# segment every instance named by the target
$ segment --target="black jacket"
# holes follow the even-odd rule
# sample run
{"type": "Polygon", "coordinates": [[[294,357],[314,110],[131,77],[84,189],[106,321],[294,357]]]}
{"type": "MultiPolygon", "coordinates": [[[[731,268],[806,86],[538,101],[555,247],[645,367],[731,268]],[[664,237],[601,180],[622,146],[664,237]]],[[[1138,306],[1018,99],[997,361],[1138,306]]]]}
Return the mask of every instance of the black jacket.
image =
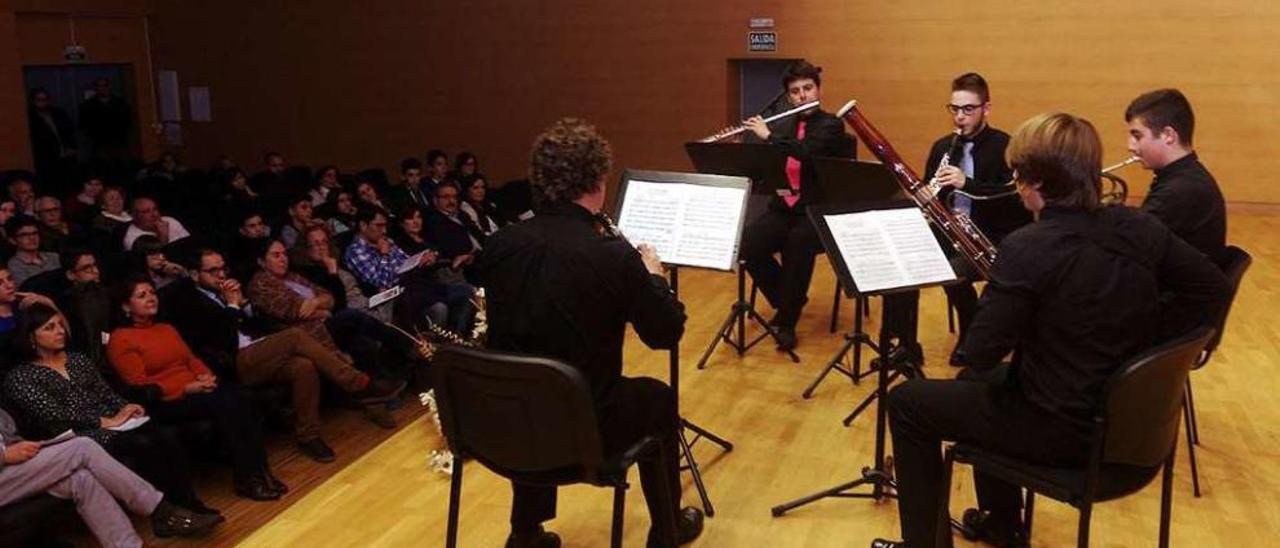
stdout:
{"type": "Polygon", "coordinates": [[[597,407],[607,407],[613,400],[615,387],[622,373],[622,348],[628,322],[646,345],[658,349],[671,349],[682,337],[685,319],[683,307],[668,288],[665,278],[648,273],[637,251],[624,240],[600,235],[588,210],[574,204],[555,204],[539,210],[533,219],[503,228],[494,234],[476,262],[486,290],[489,347],[561,359],[583,373],[591,386],[597,407]]]}
{"type": "Polygon", "coordinates": [[[221,306],[200,291],[190,278],[184,278],[160,289],[160,318],[175,327],[193,352],[220,376],[235,378],[235,358],[239,349],[238,332],[242,330],[249,337],[258,337],[268,333],[263,321],[253,317],[246,310],[221,306]]]}
{"type": "Polygon", "coordinates": [[[1172,232],[1203,253],[1216,263],[1220,261],[1225,250],[1226,218],[1224,199],[1215,179],[1199,161],[1196,154],[1192,153],[1156,171],[1150,190],[1140,207],[1162,221],[1172,232]]]}
{"type": "MultiPolygon", "coordinates": [[[[974,176],[966,180],[964,192],[978,196],[990,196],[1009,193],[1014,189],[1006,185],[1012,180],[1012,170],[1005,161],[1005,152],[1010,139],[1009,135],[997,129],[988,126],[972,137],[973,147],[970,151],[974,161],[974,176]]],[[[989,200],[974,200],[971,217],[983,232],[994,242],[998,243],[1003,237],[1031,221],[1033,216],[1024,208],[1016,193],[1006,197],[989,200]]],[[[927,182],[932,179],[940,166],[942,156],[947,153],[954,137],[949,134],[934,142],[927,160],[923,180],[927,182]]],[[[948,164],[959,167],[962,157],[961,139],[957,144],[957,150],[952,152],[948,164]]],[[[944,200],[952,191],[948,188],[940,194],[944,200]]]]}

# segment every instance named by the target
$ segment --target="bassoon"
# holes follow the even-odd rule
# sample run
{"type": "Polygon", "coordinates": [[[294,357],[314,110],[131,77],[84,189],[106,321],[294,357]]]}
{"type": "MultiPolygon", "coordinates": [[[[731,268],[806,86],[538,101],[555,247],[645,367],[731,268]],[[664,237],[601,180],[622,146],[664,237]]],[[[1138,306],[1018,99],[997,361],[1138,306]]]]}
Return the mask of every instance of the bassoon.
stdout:
{"type": "Polygon", "coordinates": [[[967,214],[953,212],[938,198],[936,186],[925,182],[904,162],[892,146],[856,107],[856,101],[850,101],[836,114],[850,126],[864,144],[891,172],[903,190],[924,213],[927,219],[940,229],[944,235],[982,278],[988,279],[996,258],[996,248],[971,220],[967,214]]]}

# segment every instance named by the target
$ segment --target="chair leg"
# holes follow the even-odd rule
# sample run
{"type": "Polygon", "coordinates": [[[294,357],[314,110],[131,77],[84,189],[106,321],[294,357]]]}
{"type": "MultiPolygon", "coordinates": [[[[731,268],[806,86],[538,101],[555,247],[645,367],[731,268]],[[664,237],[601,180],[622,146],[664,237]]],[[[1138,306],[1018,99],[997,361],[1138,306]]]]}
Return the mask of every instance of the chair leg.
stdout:
{"type": "Polygon", "coordinates": [[[1078,528],[1078,533],[1077,546],[1080,548],[1087,548],[1089,544],[1090,525],[1092,506],[1092,500],[1080,506],[1080,514],[1078,528]]]}
{"type": "Polygon", "coordinates": [[[1161,506],[1159,542],[1159,548],[1167,548],[1169,545],[1169,533],[1171,517],[1172,487],[1174,452],[1172,450],[1164,465],[1162,483],[1161,506]]]}
{"type": "Polygon", "coordinates": [[[945,548],[953,545],[950,541],[952,535],[951,528],[951,519],[949,507],[954,465],[954,447],[948,447],[944,454],[943,473],[942,480],[939,485],[938,502],[938,510],[936,535],[938,548],[945,548]]]}
{"type": "Polygon", "coordinates": [[[1033,520],[1034,514],[1035,493],[1028,488],[1026,491],[1024,509],[1024,530],[1025,540],[1029,543],[1032,537],[1033,520]]]}
{"type": "Polygon", "coordinates": [[[1198,430],[1198,418],[1196,414],[1194,403],[1192,387],[1190,376],[1187,377],[1186,384],[1186,400],[1190,415],[1190,422],[1191,428],[1188,433],[1188,437],[1195,445],[1200,445],[1200,440],[1198,430]]]}
{"type": "Polygon", "coordinates": [[[955,308],[948,295],[947,300],[947,316],[949,333],[956,334],[955,316],[954,312],[955,308]]]}
{"type": "Polygon", "coordinates": [[[449,504],[447,528],[446,548],[455,548],[457,543],[459,504],[463,475],[463,460],[460,456],[455,455],[451,480],[449,504]]]}
{"type": "Polygon", "coordinates": [[[836,281],[831,318],[830,317],[829,333],[835,333],[837,329],[840,310],[840,306],[842,285],[838,278],[836,281]]]}
{"type": "Polygon", "coordinates": [[[1195,444],[1191,438],[1192,425],[1191,412],[1190,408],[1184,399],[1183,412],[1184,410],[1184,423],[1187,433],[1187,444],[1193,484],[1193,493],[1198,499],[1201,495],[1198,473],[1198,464],[1196,455],[1195,444]]]}
{"type": "Polygon", "coordinates": [[[623,526],[623,521],[626,489],[625,486],[617,486],[614,490],[613,513],[613,520],[611,532],[611,548],[622,548],[623,526]]]}

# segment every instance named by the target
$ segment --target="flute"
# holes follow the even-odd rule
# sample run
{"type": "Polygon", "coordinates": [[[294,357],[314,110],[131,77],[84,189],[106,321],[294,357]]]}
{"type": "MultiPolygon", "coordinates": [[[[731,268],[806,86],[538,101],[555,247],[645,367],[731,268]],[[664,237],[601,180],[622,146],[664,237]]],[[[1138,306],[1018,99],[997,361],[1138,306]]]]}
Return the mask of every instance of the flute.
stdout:
{"type": "MultiPolygon", "coordinates": [[[[709,143],[719,141],[747,131],[746,125],[739,125],[724,129],[719,132],[707,137],[700,139],[699,142],[709,143]]],[[[769,117],[763,120],[765,124],[790,116],[818,107],[821,103],[818,101],[814,101],[796,107],[787,111],[769,117]]]]}

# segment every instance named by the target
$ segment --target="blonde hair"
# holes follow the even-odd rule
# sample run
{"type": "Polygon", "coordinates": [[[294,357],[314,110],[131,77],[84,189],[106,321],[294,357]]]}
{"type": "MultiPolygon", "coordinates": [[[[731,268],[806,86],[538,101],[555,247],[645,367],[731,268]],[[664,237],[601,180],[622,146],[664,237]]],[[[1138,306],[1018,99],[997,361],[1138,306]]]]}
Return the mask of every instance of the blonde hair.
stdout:
{"type": "Polygon", "coordinates": [[[1094,209],[1100,206],[1100,177],[1102,153],[1101,140],[1094,126],[1088,120],[1064,113],[1043,113],[1028,119],[1015,131],[1006,150],[1006,158],[1010,166],[1016,173],[1016,181],[1027,184],[1040,184],[1039,191],[1047,205],[1079,209],[1094,209]]]}

